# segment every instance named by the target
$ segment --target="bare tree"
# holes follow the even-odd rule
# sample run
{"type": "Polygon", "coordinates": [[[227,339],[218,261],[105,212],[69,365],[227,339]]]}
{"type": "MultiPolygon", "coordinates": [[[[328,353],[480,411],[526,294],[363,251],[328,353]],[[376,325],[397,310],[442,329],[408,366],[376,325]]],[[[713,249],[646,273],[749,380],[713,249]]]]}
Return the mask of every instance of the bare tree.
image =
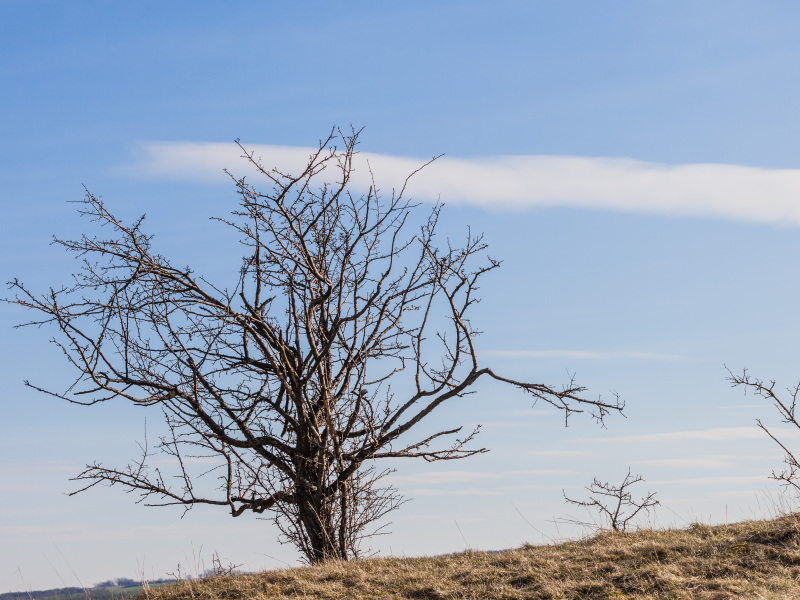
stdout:
{"type": "MultiPolygon", "coordinates": [[[[776,382],[772,380],[768,382],[751,376],[745,368],[740,375],[735,375],[728,367],[728,379],[734,387],[743,386],[745,391],[750,390],[759,396],[773,402],[781,417],[781,421],[800,430],[800,425],[796,413],[798,397],[800,393],[800,383],[791,388],[787,388],[788,399],[782,399],[775,390],[776,382]]],[[[800,482],[797,478],[800,474],[800,463],[795,453],[781,441],[763,424],[761,420],[757,418],[756,423],[784,452],[784,458],[787,468],[779,473],[773,470],[771,478],[780,482],[786,486],[800,492],[800,482]]]]}
{"type": "Polygon", "coordinates": [[[233,176],[240,200],[239,208],[221,222],[237,231],[246,250],[234,290],[224,289],[159,255],[142,229],[144,216],[129,225],[116,218],[99,198],[88,192],[78,211],[111,232],[108,238],[55,239],[55,243],[85,259],[73,285],[37,294],[15,279],[11,301],[39,313],[39,318],[23,325],[54,325],[59,331],[54,341],[78,375],[63,393],[25,382],[34,389],[86,406],[118,398],[161,410],[167,427],[154,450],[169,456],[176,473],[171,476],[149,462],[153,451],[143,444],[143,457],[121,469],[94,463],[77,476],[84,490],[101,483],[123,486],[149,505],[213,505],[227,508],[233,516],[270,511],[287,540],[295,544],[309,562],[356,557],[368,527],[402,502],[396,490],[378,485],[385,472],[375,467],[381,459],[420,458],[429,461],[461,459],[487,450],[470,446],[479,429],[462,434],[460,426],[413,438],[410,431],[445,402],[464,397],[482,376],[509,384],[570,414],[587,410],[601,423],[604,416],[623,407],[619,400],[588,399],[573,381],[560,388],[505,378],[478,363],[469,311],[476,304],[479,278],[501,265],[490,257],[475,265],[486,247],[481,236],[467,231],[463,245],[435,243],[440,204],[414,225],[417,206],[404,198],[405,186],[385,198],[373,184],[363,195],[350,192],[359,132],[331,132],[297,176],[269,169],[240,144],[244,156],[270,188],[266,193],[233,176]]]}
{"type": "Polygon", "coordinates": [[[594,478],[592,484],[585,489],[590,493],[589,500],[575,500],[570,498],[562,491],[566,502],[590,509],[596,509],[600,518],[600,525],[571,519],[572,523],[604,529],[610,527],[613,531],[625,532],[630,522],[643,510],[649,513],[650,509],[660,503],[654,499],[656,492],[649,493],[638,501],[634,500],[632,495],[628,488],[637,483],[645,481],[640,475],[632,476],[629,468],[626,476],[619,485],[602,482],[594,478]]]}

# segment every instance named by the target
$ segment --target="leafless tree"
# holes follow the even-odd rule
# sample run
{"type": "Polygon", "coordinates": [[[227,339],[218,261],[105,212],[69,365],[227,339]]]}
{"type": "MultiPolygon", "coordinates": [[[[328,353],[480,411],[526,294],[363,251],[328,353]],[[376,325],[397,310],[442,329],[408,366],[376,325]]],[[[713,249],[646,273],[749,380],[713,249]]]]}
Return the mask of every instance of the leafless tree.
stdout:
{"type": "Polygon", "coordinates": [[[229,561],[227,565],[224,565],[218,553],[214,552],[212,556],[212,567],[204,572],[203,576],[222,576],[229,577],[233,575],[241,574],[240,567],[244,566],[242,564],[236,565],[229,561]]]}
{"type": "MultiPolygon", "coordinates": [[[[800,425],[796,413],[798,397],[800,393],[800,383],[791,388],[787,388],[788,399],[782,399],[775,390],[776,382],[772,380],[768,382],[751,376],[745,368],[740,376],[735,374],[728,368],[728,379],[734,387],[743,386],[745,391],[750,390],[758,396],[771,401],[780,414],[782,422],[800,429],[800,425]]],[[[773,471],[771,477],[788,487],[800,492],[800,482],[797,478],[800,474],[800,463],[795,453],[779,439],[763,424],[761,420],[757,418],[756,423],[784,452],[784,460],[787,466],[781,473],[773,471]]]]}
{"type": "Polygon", "coordinates": [[[587,411],[599,420],[624,406],[619,400],[588,399],[573,381],[560,388],[506,378],[479,364],[469,314],[476,303],[479,279],[500,265],[494,258],[479,259],[486,247],[481,236],[467,231],[463,245],[437,244],[436,231],[441,205],[420,216],[401,188],[384,197],[374,184],[362,195],[350,192],[359,131],[333,131],[296,176],[265,167],[254,154],[239,146],[269,191],[259,191],[243,178],[233,178],[240,198],[239,208],[221,222],[237,231],[246,250],[234,290],[220,288],[188,268],[179,268],[154,250],[152,236],[143,233],[144,216],[128,225],[115,217],[101,200],[88,191],[78,210],[111,234],[105,238],[55,239],[55,243],[85,260],[72,285],[37,294],[15,279],[11,301],[38,313],[38,318],[22,325],[54,325],[59,332],[53,340],[78,375],[64,393],[25,382],[34,389],[86,406],[118,398],[161,410],[167,427],[154,450],[143,444],[143,457],[121,469],[92,463],[75,478],[85,484],[77,493],[101,483],[122,486],[148,505],[225,506],[233,516],[270,511],[287,540],[295,544],[309,562],[356,557],[368,527],[401,503],[397,490],[378,485],[386,472],[375,467],[382,459],[419,458],[429,461],[461,459],[487,450],[470,446],[479,429],[462,434],[459,426],[412,438],[412,430],[444,403],[465,396],[481,377],[509,384],[570,414],[587,411]],[[166,453],[175,471],[171,477],[150,460],[154,452],[166,453]]]}
{"type": "Polygon", "coordinates": [[[592,484],[585,489],[590,493],[589,500],[575,500],[570,498],[562,491],[566,502],[590,509],[596,509],[599,514],[600,524],[574,520],[569,521],[576,524],[587,526],[593,526],[599,529],[606,529],[610,527],[613,531],[622,532],[626,531],[630,522],[643,510],[649,513],[650,509],[660,503],[654,499],[656,492],[649,493],[636,502],[628,488],[637,483],[645,481],[640,475],[632,476],[629,468],[627,475],[621,483],[617,485],[600,481],[594,477],[592,484]]]}

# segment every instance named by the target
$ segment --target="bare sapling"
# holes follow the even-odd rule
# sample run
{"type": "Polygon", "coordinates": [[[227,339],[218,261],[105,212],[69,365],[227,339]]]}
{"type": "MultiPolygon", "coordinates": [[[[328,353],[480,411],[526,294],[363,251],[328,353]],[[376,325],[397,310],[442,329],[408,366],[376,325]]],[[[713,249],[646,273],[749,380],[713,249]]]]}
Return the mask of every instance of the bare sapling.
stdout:
{"type": "MultiPolygon", "coordinates": [[[[800,383],[786,389],[786,397],[781,397],[775,390],[777,383],[773,380],[767,381],[751,376],[745,367],[740,375],[736,375],[728,369],[728,380],[733,387],[743,386],[745,392],[750,391],[756,395],[771,402],[780,415],[782,423],[790,425],[794,428],[800,430],[800,424],[796,413],[798,397],[800,393],[800,383]]],[[[776,436],[760,419],[756,419],[757,424],[783,451],[786,468],[780,472],[772,471],[771,478],[781,483],[786,488],[800,493],[800,463],[795,452],[776,436]]]]}
{"type": "Polygon", "coordinates": [[[570,523],[602,530],[612,530],[616,532],[625,532],[635,517],[643,511],[648,512],[660,502],[655,499],[656,492],[649,492],[639,500],[634,500],[633,496],[629,490],[631,486],[644,481],[641,475],[632,475],[629,467],[627,474],[621,483],[616,485],[611,483],[602,482],[595,478],[590,486],[585,488],[590,494],[588,500],[577,500],[570,498],[562,491],[564,498],[567,503],[584,507],[588,510],[596,510],[599,515],[599,521],[591,522],[569,519],[570,523]]]}

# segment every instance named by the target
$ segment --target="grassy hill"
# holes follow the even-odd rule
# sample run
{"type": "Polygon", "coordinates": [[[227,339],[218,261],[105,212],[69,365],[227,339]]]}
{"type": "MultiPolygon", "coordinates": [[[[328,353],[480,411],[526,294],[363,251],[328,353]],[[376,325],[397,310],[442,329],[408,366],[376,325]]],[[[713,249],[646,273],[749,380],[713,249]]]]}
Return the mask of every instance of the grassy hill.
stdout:
{"type": "Polygon", "coordinates": [[[604,532],[588,539],[544,546],[530,546],[498,553],[468,552],[446,557],[371,559],[243,575],[210,577],[147,590],[139,597],[143,600],[334,599],[362,600],[385,599],[628,599],[723,599],[727,598],[800,599],[800,513],[766,521],[752,521],[716,526],[697,524],[688,528],[628,533],[604,532]]]}

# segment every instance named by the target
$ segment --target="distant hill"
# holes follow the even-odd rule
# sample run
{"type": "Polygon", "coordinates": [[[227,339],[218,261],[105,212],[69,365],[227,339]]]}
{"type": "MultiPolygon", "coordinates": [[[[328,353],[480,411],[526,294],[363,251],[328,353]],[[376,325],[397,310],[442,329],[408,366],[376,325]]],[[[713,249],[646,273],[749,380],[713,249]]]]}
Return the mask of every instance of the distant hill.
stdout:
{"type": "MultiPolygon", "coordinates": [[[[120,579],[117,583],[107,582],[94,587],[85,589],[77,587],[71,587],[25,592],[15,592],[0,594],[0,600],[119,600],[132,597],[144,590],[142,584],[128,579],[120,579]]],[[[175,581],[171,579],[160,579],[147,582],[150,587],[164,586],[175,581]]]]}

